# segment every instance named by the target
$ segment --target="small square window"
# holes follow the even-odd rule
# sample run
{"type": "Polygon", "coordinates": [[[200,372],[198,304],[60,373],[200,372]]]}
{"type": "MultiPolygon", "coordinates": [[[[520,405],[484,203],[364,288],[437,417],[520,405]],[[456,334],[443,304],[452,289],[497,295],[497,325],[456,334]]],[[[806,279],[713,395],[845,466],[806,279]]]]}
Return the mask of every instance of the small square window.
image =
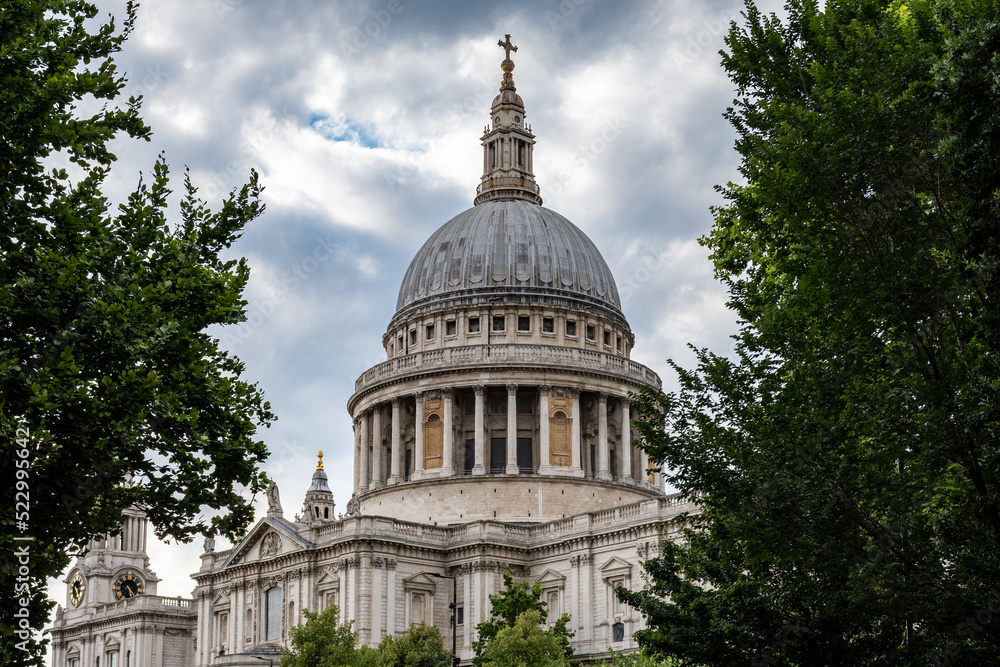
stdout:
{"type": "Polygon", "coordinates": [[[505,316],[493,316],[492,327],[493,331],[505,331],[505,316]]]}
{"type": "Polygon", "coordinates": [[[542,320],[542,333],[554,333],[554,319],[550,317],[544,317],[542,320]]]}
{"type": "Polygon", "coordinates": [[[417,334],[415,329],[409,331],[409,341],[410,345],[415,345],[417,341],[417,334]]]}
{"type": "Polygon", "coordinates": [[[518,331],[530,331],[530,316],[518,316],[518,331]]]}
{"type": "Polygon", "coordinates": [[[471,333],[478,333],[480,330],[480,317],[470,317],[468,321],[468,331],[471,333]]]}
{"type": "Polygon", "coordinates": [[[610,346],[611,342],[611,335],[610,331],[604,331],[603,337],[603,341],[605,346],[610,346]]]}
{"type": "Polygon", "coordinates": [[[430,340],[434,339],[435,335],[435,324],[426,325],[426,340],[430,340]]]}
{"type": "Polygon", "coordinates": [[[571,320],[566,322],[566,336],[576,336],[576,322],[571,320]]]}
{"type": "Polygon", "coordinates": [[[457,329],[456,323],[453,319],[446,322],[446,335],[451,336],[456,335],[457,329]]]}
{"type": "Polygon", "coordinates": [[[586,338],[591,341],[595,340],[596,331],[594,325],[587,324],[586,329],[586,338]]]}

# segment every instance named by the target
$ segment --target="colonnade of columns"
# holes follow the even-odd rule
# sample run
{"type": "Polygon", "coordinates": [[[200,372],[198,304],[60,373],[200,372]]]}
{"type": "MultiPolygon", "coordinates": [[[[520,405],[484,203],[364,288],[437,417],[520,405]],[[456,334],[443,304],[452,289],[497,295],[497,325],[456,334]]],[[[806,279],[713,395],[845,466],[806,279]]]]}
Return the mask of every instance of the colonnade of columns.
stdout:
{"type": "MultiPolygon", "coordinates": [[[[596,434],[592,429],[587,439],[596,445],[595,459],[588,472],[583,468],[584,433],[580,391],[573,389],[556,390],[548,386],[522,386],[506,384],[506,401],[505,452],[503,462],[487,460],[488,437],[498,435],[495,420],[493,429],[487,430],[487,386],[479,385],[469,388],[474,402],[470,437],[473,460],[464,462],[462,472],[476,477],[490,473],[511,475],[526,474],[560,475],[639,484],[647,483],[644,472],[648,467],[647,453],[638,449],[638,467],[633,471],[633,445],[631,435],[631,406],[628,398],[590,391],[596,405],[596,434]],[[518,458],[518,391],[537,393],[537,412],[531,432],[538,437],[538,448],[533,450],[530,472],[518,458]],[[553,465],[553,446],[550,414],[551,398],[558,393],[556,416],[568,412],[564,417],[570,424],[568,451],[564,440],[554,444],[562,451],[555,456],[563,463],[553,465]],[[608,410],[609,398],[615,400],[620,437],[611,442],[608,410]],[[612,446],[619,468],[612,469],[612,446]]],[[[397,397],[369,407],[355,416],[355,493],[361,493],[413,479],[459,475],[459,462],[456,456],[454,419],[457,390],[447,389],[433,393],[434,408],[424,410],[431,394],[422,392],[397,397]],[[440,462],[436,454],[425,452],[425,427],[432,423],[440,429],[440,462]],[[406,467],[406,451],[411,451],[411,465],[406,467]],[[412,436],[404,438],[404,430],[412,428],[412,436]],[[389,417],[389,429],[383,429],[383,420],[389,417]],[[412,417],[403,418],[412,406],[412,417]]],[[[653,486],[661,487],[658,474],[653,486]]],[[[520,431],[525,431],[523,420],[520,431]]]]}

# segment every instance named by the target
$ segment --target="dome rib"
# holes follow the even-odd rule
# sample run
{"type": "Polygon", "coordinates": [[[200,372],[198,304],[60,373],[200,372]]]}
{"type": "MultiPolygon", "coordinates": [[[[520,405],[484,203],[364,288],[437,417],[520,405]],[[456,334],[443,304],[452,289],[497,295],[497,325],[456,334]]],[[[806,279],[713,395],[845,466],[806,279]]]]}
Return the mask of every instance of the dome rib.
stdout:
{"type": "Polygon", "coordinates": [[[457,215],[433,233],[416,254],[407,270],[397,298],[397,314],[439,300],[462,296],[485,296],[532,293],[567,298],[601,306],[622,319],[619,296],[611,271],[593,242],[577,227],[556,212],[524,200],[489,200],[457,215]]]}

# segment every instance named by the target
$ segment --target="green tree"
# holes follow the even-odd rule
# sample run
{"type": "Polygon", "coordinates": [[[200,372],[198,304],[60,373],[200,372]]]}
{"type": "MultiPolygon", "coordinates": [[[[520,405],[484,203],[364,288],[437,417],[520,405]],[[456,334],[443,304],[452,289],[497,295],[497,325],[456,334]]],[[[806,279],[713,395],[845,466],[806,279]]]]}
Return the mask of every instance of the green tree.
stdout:
{"type": "MultiPolygon", "coordinates": [[[[343,625],[338,621],[339,609],[335,604],[318,613],[303,609],[306,622],[289,630],[289,647],[283,649],[280,667],[350,667],[357,664],[359,653],[357,646],[357,633],[352,629],[353,621],[343,625]]],[[[371,665],[378,663],[365,663],[371,665]]]]}
{"type": "Polygon", "coordinates": [[[406,633],[397,637],[386,635],[377,648],[378,661],[371,664],[381,667],[447,667],[451,665],[452,657],[450,651],[445,649],[443,637],[438,627],[422,623],[410,626],[406,633]]]}
{"type": "Polygon", "coordinates": [[[672,658],[656,659],[645,653],[640,651],[635,651],[627,653],[619,652],[611,650],[611,658],[597,663],[598,667],[677,667],[681,664],[676,659],[672,658]]]}
{"type": "Polygon", "coordinates": [[[704,240],[741,322],[733,360],[699,349],[696,370],[677,368],[682,389],[675,395],[644,394],[641,430],[652,458],[668,464],[671,484],[702,503],[683,544],[665,544],[660,558],[648,562],[649,588],[619,596],[646,616],[650,626],[636,635],[646,651],[709,665],[986,665],[1000,662],[1000,518],[998,514],[1000,459],[1000,282],[1000,115],[1000,8],[994,0],[846,0],[826,3],[792,0],[782,20],[748,5],[743,26],[732,25],[722,61],[739,94],[727,116],[737,131],[743,182],[722,189],[729,204],[715,211],[715,229],[704,240]]]}
{"type": "Polygon", "coordinates": [[[483,667],[569,667],[571,663],[565,652],[565,648],[560,636],[556,632],[543,630],[541,626],[544,621],[541,611],[531,610],[519,614],[512,625],[502,626],[485,648],[480,658],[483,667]]]}
{"type": "MultiPolygon", "coordinates": [[[[538,612],[539,624],[546,624],[548,616],[547,604],[541,600],[542,590],[539,584],[530,585],[526,582],[514,583],[510,572],[504,572],[504,588],[496,595],[490,595],[491,609],[491,618],[477,625],[477,640],[473,643],[474,655],[473,663],[478,667],[482,667],[485,652],[491,642],[503,628],[512,627],[520,616],[526,612],[538,612]]],[[[563,649],[564,655],[568,658],[574,653],[569,641],[575,634],[567,629],[570,618],[570,614],[563,614],[550,631],[556,637],[563,649]]]]}
{"type": "Polygon", "coordinates": [[[263,210],[256,174],[213,213],[186,178],[178,222],[167,222],[168,170],[161,157],[149,177],[116,211],[100,191],[114,158],[108,142],[117,135],[147,141],[151,133],[138,116],[139,98],[117,103],[125,82],[113,60],[133,26],[136,10],[130,3],[123,25],[91,23],[97,8],[83,1],[0,0],[0,456],[12,466],[11,495],[4,508],[0,576],[17,585],[3,596],[1,627],[4,654],[15,661],[41,664],[42,647],[29,633],[45,625],[51,605],[45,598],[45,578],[57,575],[92,537],[117,530],[124,509],[135,504],[146,511],[158,535],[185,540],[200,532],[239,535],[253,516],[243,491],[262,491],[267,478],[256,468],[268,453],[254,432],[274,418],[259,389],[240,379],[244,365],[222,349],[205,328],[243,321],[248,264],[219,257],[263,210]],[[71,161],[70,170],[52,167],[57,157],[71,161]],[[100,109],[91,116],[80,115],[83,108],[100,109]],[[223,510],[217,517],[204,508],[223,510]]]}

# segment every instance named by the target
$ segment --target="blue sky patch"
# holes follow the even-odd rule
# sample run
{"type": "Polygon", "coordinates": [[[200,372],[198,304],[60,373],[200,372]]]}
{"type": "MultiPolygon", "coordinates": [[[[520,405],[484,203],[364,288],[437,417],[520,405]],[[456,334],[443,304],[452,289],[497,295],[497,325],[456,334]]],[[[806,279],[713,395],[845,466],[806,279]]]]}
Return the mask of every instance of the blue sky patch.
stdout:
{"type": "Polygon", "coordinates": [[[383,146],[371,133],[370,129],[355,123],[349,119],[335,119],[325,115],[311,114],[309,123],[311,128],[322,136],[333,141],[345,141],[359,144],[368,148],[378,148],[383,146]]]}

